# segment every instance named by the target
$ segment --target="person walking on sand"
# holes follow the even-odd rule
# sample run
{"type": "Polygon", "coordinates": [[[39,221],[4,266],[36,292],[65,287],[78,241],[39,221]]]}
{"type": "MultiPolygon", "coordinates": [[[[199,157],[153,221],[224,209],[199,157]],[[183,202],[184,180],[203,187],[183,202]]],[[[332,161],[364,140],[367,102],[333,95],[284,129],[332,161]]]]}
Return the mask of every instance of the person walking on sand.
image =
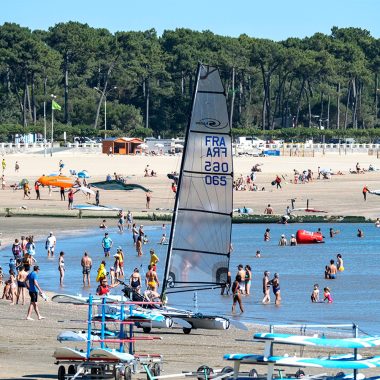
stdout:
{"type": "Polygon", "coordinates": [[[263,292],[264,296],[261,303],[266,304],[270,303],[270,281],[269,276],[270,272],[265,270],[262,282],[263,288],[263,292]]]}
{"type": "Polygon", "coordinates": [[[65,201],[66,200],[65,195],[65,191],[64,187],[60,187],[60,193],[61,201],[65,201]]]}
{"type": "Polygon", "coordinates": [[[280,274],[276,273],[275,272],[274,277],[269,283],[271,286],[272,284],[272,290],[275,296],[275,305],[279,305],[281,302],[280,284],[279,275],[280,274]]]}
{"type": "Polygon", "coordinates": [[[38,283],[38,274],[40,270],[39,266],[34,266],[33,271],[34,272],[29,273],[26,279],[26,285],[29,291],[30,299],[31,299],[26,318],[28,320],[33,320],[33,318],[31,318],[31,314],[33,309],[37,315],[38,319],[41,320],[45,318],[40,314],[38,306],[38,294],[43,295],[43,292],[41,288],[38,283]]]}
{"type": "Polygon", "coordinates": [[[62,250],[60,253],[58,264],[58,269],[60,277],[60,285],[62,288],[63,284],[64,276],[65,272],[64,257],[64,253],[62,250]]]}
{"type": "Polygon", "coordinates": [[[30,194],[30,188],[28,183],[26,181],[23,185],[23,189],[24,193],[23,199],[27,198],[26,197],[30,200],[31,199],[30,194]]]}
{"type": "Polygon", "coordinates": [[[34,187],[36,194],[36,200],[40,200],[41,199],[40,196],[40,191],[39,186],[40,188],[40,184],[37,180],[36,182],[35,180],[34,187]]]}
{"type": "Polygon", "coordinates": [[[68,195],[68,209],[71,210],[73,209],[74,194],[73,189],[70,189],[68,195]]]}
{"type": "Polygon", "coordinates": [[[95,202],[96,206],[99,206],[100,200],[100,195],[99,190],[96,190],[95,198],[95,202]]]}
{"type": "Polygon", "coordinates": [[[363,194],[364,201],[366,201],[367,195],[367,194],[369,191],[368,187],[365,185],[362,190],[362,194],[363,194]]]}
{"type": "Polygon", "coordinates": [[[89,257],[87,252],[84,252],[84,254],[81,260],[82,271],[83,277],[83,286],[86,286],[86,282],[87,282],[87,286],[90,287],[90,272],[92,268],[92,259],[89,257]]]}
{"type": "Polygon", "coordinates": [[[150,209],[151,194],[152,193],[148,192],[146,194],[146,209],[150,209]]]}
{"type": "Polygon", "coordinates": [[[3,174],[4,174],[6,167],[6,162],[4,157],[2,160],[2,170],[3,174]]]}
{"type": "Polygon", "coordinates": [[[238,303],[242,314],[244,311],[244,309],[242,301],[240,284],[242,281],[240,274],[237,274],[235,280],[232,285],[232,294],[233,298],[232,313],[235,313],[236,305],[236,303],[238,303]]]}
{"type": "Polygon", "coordinates": [[[277,189],[281,188],[279,189],[283,188],[281,186],[281,181],[282,181],[280,177],[277,175],[276,174],[275,185],[276,183],[276,187],[277,189]]]}
{"type": "Polygon", "coordinates": [[[15,172],[18,173],[19,172],[20,166],[17,160],[15,163],[15,172]]]}

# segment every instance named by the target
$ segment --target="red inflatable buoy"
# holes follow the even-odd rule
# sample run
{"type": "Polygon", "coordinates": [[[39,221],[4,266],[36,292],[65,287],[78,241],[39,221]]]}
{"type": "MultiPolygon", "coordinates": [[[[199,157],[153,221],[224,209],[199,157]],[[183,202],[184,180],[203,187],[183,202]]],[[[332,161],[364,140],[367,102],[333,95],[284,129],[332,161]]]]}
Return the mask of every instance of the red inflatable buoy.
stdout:
{"type": "Polygon", "coordinates": [[[306,244],[323,243],[323,237],[321,233],[319,232],[312,232],[304,230],[298,230],[296,234],[296,239],[298,244],[306,244]]]}

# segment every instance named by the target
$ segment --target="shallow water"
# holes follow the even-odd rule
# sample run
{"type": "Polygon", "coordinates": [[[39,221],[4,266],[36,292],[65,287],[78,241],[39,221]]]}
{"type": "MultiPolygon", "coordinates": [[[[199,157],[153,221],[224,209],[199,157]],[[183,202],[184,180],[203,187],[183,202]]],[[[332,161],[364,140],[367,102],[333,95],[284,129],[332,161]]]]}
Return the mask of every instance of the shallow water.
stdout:
{"type": "MultiPolygon", "coordinates": [[[[244,321],[263,323],[286,323],[290,322],[303,323],[347,323],[356,322],[363,331],[370,333],[380,333],[380,298],[378,294],[380,286],[380,258],[378,245],[380,233],[380,228],[376,228],[371,224],[342,224],[338,225],[322,224],[308,224],[270,225],[272,240],[268,242],[263,242],[263,235],[267,225],[257,224],[243,225],[233,225],[233,250],[230,267],[233,278],[238,264],[251,264],[253,276],[251,295],[243,298],[246,312],[238,318],[244,321]],[[326,238],[326,244],[280,247],[276,244],[282,232],[288,237],[298,229],[314,231],[320,226],[326,238]],[[262,306],[262,275],[265,270],[269,270],[272,275],[276,272],[280,273],[282,304],[279,308],[273,304],[262,306]],[[331,258],[335,259],[338,252],[343,255],[345,271],[338,274],[337,280],[324,280],[324,268],[331,258]],[[310,297],[314,283],[319,283],[322,296],[324,286],[329,286],[334,300],[333,304],[311,304],[310,297]],[[328,237],[328,231],[331,226],[342,231],[332,239],[328,237]],[[361,239],[356,237],[356,232],[359,227],[364,231],[365,237],[361,239]],[[256,259],[254,254],[258,248],[262,251],[262,258],[256,259]]],[[[89,230],[86,235],[73,237],[57,237],[58,241],[54,259],[47,259],[43,241],[37,242],[36,257],[41,268],[39,277],[42,288],[55,292],[84,295],[95,291],[95,279],[98,265],[104,256],[100,243],[105,232],[101,230],[89,230]],[[93,282],[90,289],[83,288],[80,261],[85,250],[89,252],[94,264],[91,276],[93,282]],[[58,255],[62,249],[65,253],[65,287],[59,288],[58,255]]],[[[167,246],[161,246],[157,244],[163,232],[162,226],[145,226],[145,230],[150,242],[144,246],[142,259],[137,257],[130,232],[119,234],[116,228],[107,229],[114,242],[111,258],[107,259],[107,268],[113,265],[113,256],[118,245],[122,246],[125,253],[125,268],[128,278],[134,267],[141,267],[143,278],[149,259],[149,249],[153,247],[161,260],[158,266],[158,276],[162,279],[167,246]]],[[[198,292],[197,297],[199,311],[214,313],[221,315],[231,315],[231,296],[220,296],[219,290],[198,292]]],[[[193,308],[193,293],[170,295],[170,304],[174,306],[193,308]]],[[[1,263],[6,270],[11,253],[9,248],[1,252],[1,263]]],[[[120,293],[117,287],[112,293],[120,293]]]]}

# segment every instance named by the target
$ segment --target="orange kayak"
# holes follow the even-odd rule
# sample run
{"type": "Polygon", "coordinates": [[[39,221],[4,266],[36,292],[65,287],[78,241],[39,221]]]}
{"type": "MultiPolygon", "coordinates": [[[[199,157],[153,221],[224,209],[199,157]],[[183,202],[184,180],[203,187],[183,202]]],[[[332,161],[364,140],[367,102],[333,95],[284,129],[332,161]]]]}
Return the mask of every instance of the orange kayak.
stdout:
{"type": "Polygon", "coordinates": [[[74,182],[72,178],[64,176],[41,176],[38,180],[38,182],[45,186],[61,187],[66,188],[71,188],[74,186],[74,182]]]}

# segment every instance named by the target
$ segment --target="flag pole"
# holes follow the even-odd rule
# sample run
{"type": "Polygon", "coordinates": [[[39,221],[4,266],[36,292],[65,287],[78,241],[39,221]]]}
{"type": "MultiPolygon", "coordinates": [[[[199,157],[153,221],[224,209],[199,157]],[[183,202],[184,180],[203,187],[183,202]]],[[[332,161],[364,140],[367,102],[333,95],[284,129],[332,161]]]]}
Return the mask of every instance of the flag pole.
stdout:
{"type": "Polygon", "coordinates": [[[56,96],[52,94],[51,96],[52,98],[52,107],[51,130],[51,140],[50,153],[51,158],[53,154],[53,143],[54,125],[54,110],[53,103],[56,96]]]}

